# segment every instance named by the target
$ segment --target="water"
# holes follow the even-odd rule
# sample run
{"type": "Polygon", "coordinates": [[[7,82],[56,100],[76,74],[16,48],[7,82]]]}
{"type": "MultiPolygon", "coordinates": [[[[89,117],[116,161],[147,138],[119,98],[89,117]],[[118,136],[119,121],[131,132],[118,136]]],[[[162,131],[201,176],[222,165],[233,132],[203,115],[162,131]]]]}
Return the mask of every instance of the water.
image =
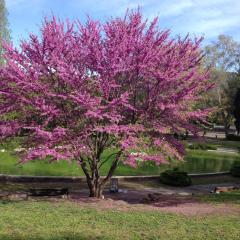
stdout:
{"type": "Polygon", "coordinates": [[[238,162],[240,163],[240,159],[239,158],[231,159],[227,156],[223,156],[221,159],[200,157],[196,157],[187,158],[185,162],[184,163],[179,165],[179,168],[189,173],[212,173],[228,171],[231,169],[232,165],[238,162]]]}
{"type": "MultiPolygon", "coordinates": [[[[147,163],[137,168],[133,168],[121,163],[116,170],[115,175],[121,176],[148,175],[158,175],[160,172],[177,167],[189,173],[214,173],[218,172],[229,171],[234,163],[239,162],[240,164],[240,155],[237,153],[228,153],[224,152],[220,153],[213,152],[192,150],[187,155],[184,163],[173,164],[169,165],[160,165],[158,168],[154,165],[147,163]]],[[[47,161],[32,161],[23,165],[16,165],[17,161],[17,157],[12,155],[8,152],[0,152],[0,174],[26,175],[59,176],[84,176],[79,166],[75,162],[70,164],[65,161],[55,162],[49,165],[47,161]]],[[[109,162],[102,170],[100,175],[106,175],[110,166],[109,162]]]]}

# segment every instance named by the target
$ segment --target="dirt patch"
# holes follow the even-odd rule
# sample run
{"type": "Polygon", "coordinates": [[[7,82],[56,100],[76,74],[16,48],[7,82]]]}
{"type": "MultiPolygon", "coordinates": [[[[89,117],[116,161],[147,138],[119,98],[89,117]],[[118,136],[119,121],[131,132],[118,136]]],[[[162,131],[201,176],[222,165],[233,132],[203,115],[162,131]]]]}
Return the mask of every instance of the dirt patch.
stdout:
{"type": "Polygon", "coordinates": [[[225,204],[220,206],[215,206],[211,204],[203,203],[189,203],[187,204],[180,204],[177,206],[165,207],[161,208],[161,211],[169,212],[171,213],[182,214],[187,216],[216,215],[222,216],[229,215],[236,215],[240,216],[240,209],[236,207],[229,204],[225,204]]]}
{"type": "Polygon", "coordinates": [[[146,194],[136,193],[132,193],[128,195],[128,198],[123,198],[122,194],[111,195],[107,195],[105,199],[98,199],[90,198],[77,194],[72,194],[69,196],[69,200],[74,202],[83,207],[90,207],[95,208],[99,210],[107,210],[109,209],[123,211],[158,211],[183,215],[188,216],[194,216],[217,215],[236,215],[240,216],[240,207],[236,206],[232,204],[219,204],[203,203],[196,199],[196,197],[192,196],[166,195],[161,195],[155,202],[142,203],[142,200],[147,196],[146,194]]]}

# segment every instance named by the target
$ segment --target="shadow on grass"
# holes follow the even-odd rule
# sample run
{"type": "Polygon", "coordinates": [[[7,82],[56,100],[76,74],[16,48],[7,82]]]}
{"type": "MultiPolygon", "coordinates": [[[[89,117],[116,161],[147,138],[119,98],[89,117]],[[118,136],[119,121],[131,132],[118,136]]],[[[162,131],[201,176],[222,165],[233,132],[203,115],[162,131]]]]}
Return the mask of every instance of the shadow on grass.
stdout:
{"type": "Polygon", "coordinates": [[[130,191],[126,194],[122,193],[108,194],[105,195],[105,200],[98,199],[94,198],[90,198],[86,196],[84,196],[80,194],[72,194],[70,198],[72,200],[75,202],[79,203],[81,206],[81,203],[88,205],[88,204],[92,205],[101,206],[108,208],[115,208],[116,206],[121,207],[122,204],[127,204],[131,205],[142,204],[150,206],[161,207],[159,208],[165,207],[169,207],[186,204],[200,202],[196,198],[192,196],[188,196],[170,195],[158,194],[154,195],[154,194],[143,191],[130,191]],[[153,196],[153,198],[150,197],[153,196]]]}
{"type": "Polygon", "coordinates": [[[94,240],[113,239],[106,236],[95,236],[87,235],[83,236],[82,234],[77,234],[69,233],[65,232],[67,233],[57,234],[55,235],[57,236],[48,236],[44,237],[38,236],[37,235],[33,236],[22,234],[24,235],[19,235],[13,234],[15,235],[7,234],[0,234],[0,239],[3,240],[94,240]]]}
{"type": "Polygon", "coordinates": [[[0,200],[0,205],[9,205],[13,203],[13,201],[9,200],[0,200]]]}

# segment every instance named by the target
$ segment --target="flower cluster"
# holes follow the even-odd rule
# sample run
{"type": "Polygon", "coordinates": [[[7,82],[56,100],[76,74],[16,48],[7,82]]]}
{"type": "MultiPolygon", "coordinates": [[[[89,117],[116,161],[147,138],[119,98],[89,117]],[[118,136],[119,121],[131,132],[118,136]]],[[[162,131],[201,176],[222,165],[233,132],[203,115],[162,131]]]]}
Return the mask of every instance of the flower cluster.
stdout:
{"type": "Polygon", "coordinates": [[[100,23],[89,18],[85,25],[78,21],[72,23],[68,21],[62,22],[54,17],[49,20],[45,18],[40,35],[31,34],[28,40],[22,41],[19,48],[15,48],[11,45],[5,44],[5,54],[6,64],[0,69],[0,133],[2,138],[12,136],[23,131],[27,132],[25,145],[32,148],[23,157],[25,161],[40,158],[50,157],[54,160],[65,159],[87,159],[91,161],[100,161],[100,155],[106,148],[113,147],[122,151],[125,163],[135,166],[138,156],[131,154],[133,149],[139,152],[144,151],[140,158],[144,161],[153,161],[158,164],[165,163],[169,156],[181,159],[184,153],[184,148],[171,134],[187,131],[197,135],[197,130],[194,122],[199,120],[204,121],[208,110],[194,110],[194,104],[210,86],[208,82],[208,72],[201,67],[202,53],[200,49],[201,38],[192,40],[188,37],[171,39],[168,30],[162,31],[158,30],[157,18],[150,22],[144,21],[140,11],[133,11],[126,14],[125,18],[112,19],[105,23],[100,23]],[[151,149],[146,151],[142,149],[151,149]]]}

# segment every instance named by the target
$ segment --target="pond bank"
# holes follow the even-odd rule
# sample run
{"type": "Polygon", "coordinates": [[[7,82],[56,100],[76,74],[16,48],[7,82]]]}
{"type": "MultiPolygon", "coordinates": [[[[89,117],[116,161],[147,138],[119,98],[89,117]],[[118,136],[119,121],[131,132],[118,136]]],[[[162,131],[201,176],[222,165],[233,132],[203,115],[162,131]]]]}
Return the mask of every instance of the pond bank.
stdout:
{"type": "MultiPolygon", "coordinates": [[[[0,174],[0,181],[3,182],[54,182],[85,182],[85,177],[59,176],[34,176],[26,175],[28,176],[20,175],[12,175],[0,174]]],[[[148,175],[144,176],[115,176],[112,178],[117,179],[120,181],[142,181],[157,180],[159,179],[159,175],[148,175]]],[[[211,178],[222,176],[230,175],[230,171],[225,171],[227,172],[210,173],[206,173],[190,174],[188,175],[192,177],[190,178],[198,178],[213,177],[211,178]]]]}
{"type": "MultiPolygon", "coordinates": [[[[226,173],[210,174],[202,174],[196,175],[195,173],[192,177],[193,185],[188,187],[174,187],[162,184],[159,181],[159,176],[138,176],[118,177],[119,187],[120,191],[127,192],[131,190],[136,191],[153,192],[157,192],[163,194],[179,194],[188,195],[195,194],[200,192],[205,193],[212,191],[217,186],[240,186],[240,178],[235,178],[231,176],[227,171],[226,173]]],[[[50,177],[22,176],[0,175],[0,190],[8,189],[13,190],[24,190],[32,188],[68,188],[70,192],[88,191],[86,182],[84,177],[50,177]]],[[[109,186],[108,184],[105,189],[105,191],[108,192],[109,186]]]]}

